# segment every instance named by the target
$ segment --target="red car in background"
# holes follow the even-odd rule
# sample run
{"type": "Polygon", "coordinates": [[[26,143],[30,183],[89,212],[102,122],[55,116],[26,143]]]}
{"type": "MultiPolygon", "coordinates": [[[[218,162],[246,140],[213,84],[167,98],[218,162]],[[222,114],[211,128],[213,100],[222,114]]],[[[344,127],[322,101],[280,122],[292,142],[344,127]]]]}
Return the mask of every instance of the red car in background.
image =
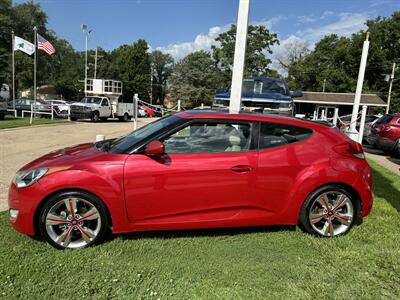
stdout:
{"type": "Polygon", "coordinates": [[[148,118],[149,117],[155,117],[155,113],[153,109],[149,108],[148,106],[142,105],[141,107],[146,113],[148,118]]]}
{"type": "Polygon", "coordinates": [[[28,164],[18,171],[10,187],[8,200],[10,220],[15,230],[28,235],[40,235],[55,248],[81,248],[101,242],[107,231],[111,230],[114,234],[138,231],[275,225],[299,225],[306,232],[323,237],[332,237],[345,234],[371,212],[372,204],[372,185],[371,170],[364,156],[361,145],[353,141],[335,128],[309,121],[285,117],[251,114],[233,114],[198,110],[178,113],[158,120],[120,138],[103,141],[92,144],[84,144],[52,152],[28,164]]]}
{"type": "Polygon", "coordinates": [[[387,114],[376,121],[371,130],[371,134],[367,138],[368,142],[375,147],[381,149],[386,153],[393,156],[399,156],[400,130],[400,114],[387,114]]]}

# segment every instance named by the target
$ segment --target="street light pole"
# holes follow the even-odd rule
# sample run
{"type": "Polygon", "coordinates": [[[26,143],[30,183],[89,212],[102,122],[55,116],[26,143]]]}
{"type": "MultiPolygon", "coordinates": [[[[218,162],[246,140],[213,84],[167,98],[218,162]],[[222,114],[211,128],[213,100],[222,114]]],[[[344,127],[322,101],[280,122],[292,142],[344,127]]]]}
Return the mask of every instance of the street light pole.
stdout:
{"type": "Polygon", "coordinates": [[[369,31],[366,35],[366,39],[364,42],[363,46],[361,59],[359,71],[357,85],[354,102],[352,114],[349,131],[348,129],[347,134],[353,141],[358,141],[358,132],[356,129],[356,124],[358,116],[359,109],[361,98],[362,91],[365,72],[368,54],[369,46],[369,31]]]}
{"type": "Polygon", "coordinates": [[[231,91],[229,109],[229,113],[239,113],[241,108],[242,87],[243,83],[243,78],[245,63],[245,59],[247,39],[249,8],[250,0],[239,0],[239,6],[237,24],[236,37],[232,78],[231,91]]]}
{"type": "Polygon", "coordinates": [[[81,24],[81,28],[83,32],[85,35],[85,74],[84,85],[85,97],[87,94],[86,88],[87,82],[87,73],[88,69],[87,65],[88,61],[87,57],[88,45],[88,36],[89,34],[88,29],[86,24],[81,24]]]}
{"type": "Polygon", "coordinates": [[[394,76],[396,65],[396,63],[393,63],[392,72],[390,76],[389,90],[388,95],[386,111],[386,114],[388,114],[390,109],[391,95],[394,78],[394,76]]]}

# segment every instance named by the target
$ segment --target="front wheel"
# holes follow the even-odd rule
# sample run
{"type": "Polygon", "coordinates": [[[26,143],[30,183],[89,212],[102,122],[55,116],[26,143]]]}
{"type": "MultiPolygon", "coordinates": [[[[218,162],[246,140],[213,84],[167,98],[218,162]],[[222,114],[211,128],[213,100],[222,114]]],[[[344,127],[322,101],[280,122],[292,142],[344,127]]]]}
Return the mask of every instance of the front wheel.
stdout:
{"type": "Polygon", "coordinates": [[[87,247],[91,245],[96,244],[102,241],[107,230],[108,224],[108,219],[105,206],[98,198],[90,194],[83,192],[63,192],[54,196],[47,201],[42,210],[40,215],[39,226],[41,234],[49,244],[58,249],[77,249],[87,247]]]}
{"type": "Polygon", "coordinates": [[[93,122],[98,122],[100,119],[99,113],[100,112],[97,111],[93,112],[91,119],[93,122]]]}
{"type": "Polygon", "coordinates": [[[352,227],[357,220],[359,208],[357,200],[346,190],[340,186],[332,185],[328,185],[317,190],[308,197],[304,203],[300,211],[299,222],[300,227],[307,232],[322,237],[332,237],[346,234],[352,227]]]}

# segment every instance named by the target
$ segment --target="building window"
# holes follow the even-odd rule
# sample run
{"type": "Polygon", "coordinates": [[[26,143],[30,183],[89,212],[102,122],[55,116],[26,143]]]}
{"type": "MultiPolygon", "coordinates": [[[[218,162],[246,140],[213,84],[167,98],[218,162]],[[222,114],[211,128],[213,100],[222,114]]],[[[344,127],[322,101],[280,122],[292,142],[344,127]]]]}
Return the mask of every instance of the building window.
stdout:
{"type": "Polygon", "coordinates": [[[86,84],[86,90],[89,91],[93,91],[93,80],[91,79],[87,79],[86,84]]]}

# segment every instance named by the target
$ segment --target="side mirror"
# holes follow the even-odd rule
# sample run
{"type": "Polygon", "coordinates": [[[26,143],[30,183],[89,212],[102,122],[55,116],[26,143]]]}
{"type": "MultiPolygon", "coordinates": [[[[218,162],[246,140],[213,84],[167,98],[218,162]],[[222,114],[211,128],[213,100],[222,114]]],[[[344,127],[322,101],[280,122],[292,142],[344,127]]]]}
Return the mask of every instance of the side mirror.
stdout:
{"type": "Polygon", "coordinates": [[[163,144],[159,141],[158,140],[154,140],[147,145],[144,151],[145,154],[151,156],[159,156],[164,154],[165,153],[165,149],[163,144]]]}
{"type": "Polygon", "coordinates": [[[295,98],[302,97],[303,95],[302,91],[298,90],[294,90],[296,91],[291,92],[291,97],[295,98]]]}

